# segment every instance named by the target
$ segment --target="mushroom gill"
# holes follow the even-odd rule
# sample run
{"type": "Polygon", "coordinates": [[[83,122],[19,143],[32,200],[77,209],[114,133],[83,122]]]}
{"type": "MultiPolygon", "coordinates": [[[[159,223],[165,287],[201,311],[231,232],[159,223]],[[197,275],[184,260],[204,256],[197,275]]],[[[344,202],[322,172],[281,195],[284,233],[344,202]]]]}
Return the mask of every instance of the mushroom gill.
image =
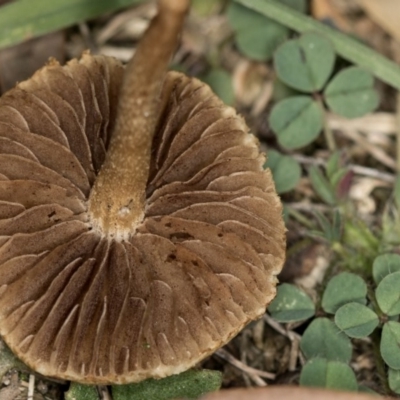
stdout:
{"type": "Polygon", "coordinates": [[[188,2],[160,0],[158,12],[125,73],[123,65],[113,58],[86,54],[64,66],[52,61],[29,80],[19,84],[0,98],[0,334],[16,355],[32,368],[45,375],[87,383],[116,383],[137,382],[150,377],[160,378],[186,370],[227,342],[250,321],[262,315],[275,294],[276,277],[284,262],[285,238],[280,203],[269,171],[263,170],[264,156],[259,152],[257,140],[250,134],[243,119],[220,101],[204,83],[176,72],[165,72],[171,54],[174,50],[188,2]]]}

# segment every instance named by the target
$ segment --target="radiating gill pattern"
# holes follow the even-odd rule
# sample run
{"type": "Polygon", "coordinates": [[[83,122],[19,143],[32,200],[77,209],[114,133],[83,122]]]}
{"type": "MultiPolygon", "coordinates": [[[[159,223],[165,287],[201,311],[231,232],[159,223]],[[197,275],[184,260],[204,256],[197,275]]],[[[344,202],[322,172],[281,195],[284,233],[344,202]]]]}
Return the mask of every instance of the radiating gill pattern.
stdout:
{"type": "Polygon", "coordinates": [[[162,111],[154,138],[144,220],[128,241],[117,241],[104,238],[92,228],[87,209],[87,201],[96,176],[104,160],[114,125],[123,66],[111,57],[85,55],[79,60],[73,60],[63,68],[54,61],[4,95],[0,100],[0,333],[12,350],[32,368],[43,374],[88,383],[132,382],[151,377],[163,377],[189,368],[232,337],[249,321],[260,316],[275,293],[275,276],[282,266],[285,243],[281,218],[281,205],[276,195],[269,171],[263,171],[264,158],[259,152],[256,139],[248,133],[244,122],[233,109],[226,106],[202,82],[171,71],[165,79],[160,105],[162,111]]]}

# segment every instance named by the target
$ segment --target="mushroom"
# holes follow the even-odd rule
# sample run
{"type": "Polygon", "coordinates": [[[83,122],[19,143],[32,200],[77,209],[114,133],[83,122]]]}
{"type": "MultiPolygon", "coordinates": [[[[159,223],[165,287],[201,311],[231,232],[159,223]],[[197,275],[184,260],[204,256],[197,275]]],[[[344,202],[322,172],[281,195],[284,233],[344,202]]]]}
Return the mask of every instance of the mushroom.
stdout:
{"type": "Polygon", "coordinates": [[[86,383],[97,384],[137,382],[151,377],[160,378],[187,370],[231,339],[250,321],[260,317],[275,294],[276,277],[284,262],[285,232],[280,201],[276,194],[270,172],[263,170],[264,156],[260,154],[256,138],[249,133],[242,117],[221,102],[204,83],[177,72],[167,72],[168,63],[175,48],[190,0],[159,0],[159,10],[126,68],[114,58],[86,54],[62,67],[54,60],[0,98],[0,334],[16,355],[40,374],[86,383]]]}

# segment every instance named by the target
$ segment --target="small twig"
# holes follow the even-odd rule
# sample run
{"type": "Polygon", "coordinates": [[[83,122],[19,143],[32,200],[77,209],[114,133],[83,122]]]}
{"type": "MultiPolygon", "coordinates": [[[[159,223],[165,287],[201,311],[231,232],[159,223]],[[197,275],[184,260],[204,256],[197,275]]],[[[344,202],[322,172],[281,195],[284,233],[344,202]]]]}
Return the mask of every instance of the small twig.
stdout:
{"type": "Polygon", "coordinates": [[[370,168],[357,165],[350,165],[349,168],[356,174],[379,179],[385,182],[392,183],[396,182],[395,181],[395,175],[393,174],[382,172],[381,171],[370,168]]]}
{"type": "Polygon", "coordinates": [[[253,334],[253,338],[255,345],[259,350],[263,350],[264,346],[264,338],[263,340],[264,334],[265,324],[263,320],[261,319],[254,323],[253,329],[252,327],[253,334]]]}
{"type": "Polygon", "coordinates": [[[292,339],[295,338],[300,341],[301,337],[301,336],[293,331],[288,330],[284,328],[281,324],[274,320],[270,315],[266,314],[265,313],[263,318],[268,325],[279,333],[286,337],[290,340],[294,340],[292,339]]]}
{"type": "Polygon", "coordinates": [[[354,141],[354,142],[381,163],[386,166],[396,171],[396,162],[390,157],[387,154],[383,149],[371,143],[360,133],[355,130],[351,129],[347,129],[342,132],[342,134],[354,141]]]}
{"type": "Polygon", "coordinates": [[[297,334],[293,334],[295,333],[292,331],[288,331],[288,336],[291,341],[291,346],[289,362],[288,370],[290,371],[294,371],[296,370],[297,362],[299,355],[299,349],[300,341],[297,334]]]}
{"type": "Polygon", "coordinates": [[[302,164],[309,165],[320,166],[324,166],[327,164],[326,163],[323,159],[305,156],[301,154],[293,154],[292,157],[296,160],[302,164]]]}
{"type": "Polygon", "coordinates": [[[96,36],[96,43],[101,46],[111,39],[116,35],[130,22],[135,21],[135,25],[134,40],[141,36],[149,24],[149,20],[155,16],[156,12],[156,7],[154,3],[147,4],[143,4],[131,9],[129,9],[124,12],[120,13],[115,16],[100,29],[96,36]]]}
{"type": "Polygon", "coordinates": [[[265,314],[263,318],[266,323],[272,328],[282,335],[288,338],[291,342],[291,346],[289,362],[288,371],[296,371],[297,360],[301,358],[300,357],[299,344],[300,344],[301,336],[293,331],[286,328],[286,329],[279,323],[272,318],[272,317],[267,314],[265,314]]]}
{"type": "Polygon", "coordinates": [[[396,125],[396,116],[394,113],[380,112],[366,115],[362,117],[353,119],[348,119],[334,114],[328,113],[327,116],[328,122],[331,129],[343,131],[344,130],[351,129],[367,133],[372,133],[382,135],[386,137],[395,133],[397,128],[396,125]]]}
{"type": "Polygon", "coordinates": [[[249,378],[259,387],[264,387],[268,386],[266,382],[261,378],[257,375],[253,374],[248,374],[249,378]]]}
{"type": "Polygon", "coordinates": [[[274,380],[276,378],[276,374],[264,371],[259,370],[248,366],[237,359],[227,351],[226,350],[221,348],[214,353],[216,355],[228,362],[235,367],[246,373],[250,376],[256,376],[265,378],[270,380],[274,380]]]}
{"type": "Polygon", "coordinates": [[[118,59],[123,62],[127,62],[133,57],[135,50],[131,47],[113,46],[109,46],[105,45],[100,47],[100,53],[109,56],[114,57],[118,59]]]}
{"type": "Polygon", "coordinates": [[[34,374],[30,374],[29,377],[29,384],[28,389],[27,400],[33,400],[35,384],[35,376],[34,374]]]}
{"type": "MultiPolygon", "coordinates": [[[[245,364],[246,364],[246,360],[247,354],[246,349],[249,344],[248,341],[249,334],[248,336],[248,330],[245,330],[240,337],[240,361],[245,364]]],[[[244,380],[247,387],[252,387],[251,382],[252,380],[248,374],[242,372],[242,375],[244,380]]],[[[265,386],[265,382],[260,378],[259,378],[263,383],[265,386]]]]}
{"type": "Polygon", "coordinates": [[[107,387],[105,386],[97,386],[97,390],[101,400],[112,400],[112,398],[109,392],[107,387]]]}
{"type": "MultiPolygon", "coordinates": [[[[385,182],[394,183],[395,181],[395,175],[390,173],[383,172],[378,170],[358,165],[351,164],[346,167],[355,173],[355,174],[373,178],[379,179],[385,182]]],[[[302,164],[307,165],[325,166],[327,164],[324,160],[316,158],[304,156],[300,154],[294,154],[293,158],[302,164]]]]}
{"type": "MultiPolygon", "coordinates": [[[[293,202],[291,203],[284,203],[286,204],[284,205],[293,210],[307,212],[313,214],[317,211],[322,213],[327,212],[332,210],[332,207],[327,205],[322,204],[318,204],[306,202],[293,202]]],[[[308,226],[312,229],[316,228],[315,227],[315,224],[311,223],[310,222],[308,226]]],[[[288,211],[291,212],[291,210],[288,211]]]]}

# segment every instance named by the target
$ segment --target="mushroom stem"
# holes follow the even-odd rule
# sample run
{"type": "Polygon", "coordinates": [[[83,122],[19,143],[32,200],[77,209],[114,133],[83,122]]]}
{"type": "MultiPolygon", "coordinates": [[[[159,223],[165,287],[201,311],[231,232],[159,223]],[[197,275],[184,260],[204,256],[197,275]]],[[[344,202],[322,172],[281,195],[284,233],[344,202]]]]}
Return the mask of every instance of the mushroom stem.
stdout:
{"type": "Polygon", "coordinates": [[[94,228],[117,240],[124,240],[134,233],[136,226],[143,220],[145,204],[145,191],[148,178],[152,143],[154,133],[160,110],[160,94],[170,58],[175,50],[182,27],[185,15],[189,7],[190,0],[158,0],[158,14],[152,21],[140,42],[132,59],[127,65],[121,89],[116,122],[105,161],[94,184],[89,200],[89,211],[94,228]]]}

